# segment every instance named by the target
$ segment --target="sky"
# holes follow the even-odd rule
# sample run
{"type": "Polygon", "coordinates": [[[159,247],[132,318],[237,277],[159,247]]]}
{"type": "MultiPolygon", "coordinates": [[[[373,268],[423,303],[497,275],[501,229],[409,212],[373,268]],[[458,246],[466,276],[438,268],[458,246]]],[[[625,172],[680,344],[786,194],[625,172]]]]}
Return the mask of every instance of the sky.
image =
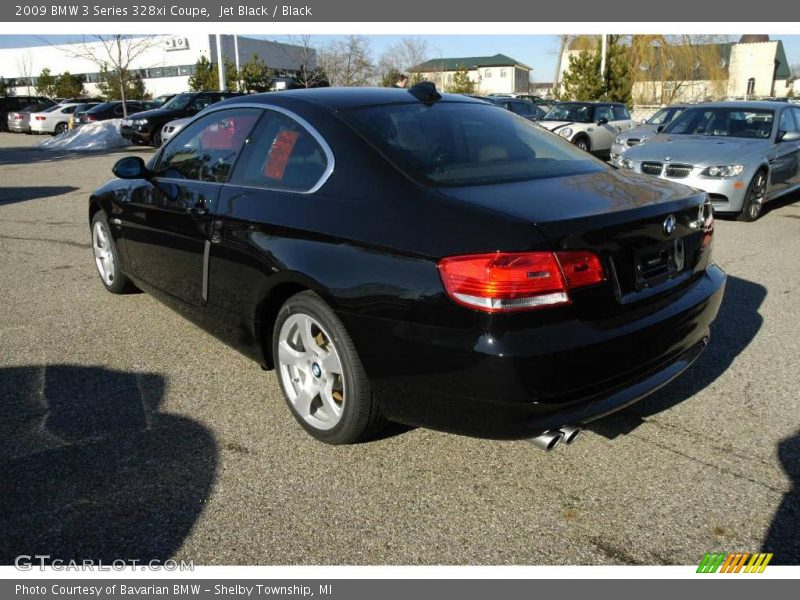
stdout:
{"type": "MultiPolygon", "coordinates": [[[[368,35],[373,57],[377,60],[386,48],[405,37],[424,37],[434,57],[489,56],[500,53],[507,55],[533,68],[531,80],[535,82],[552,82],[559,46],[559,36],[555,35],[428,35],[424,36],[402,35],[368,35]]],[[[33,46],[77,40],[74,36],[49,36],[15,35],[0,35],[0,48],[33,46]]],[[[772,35],[771,39],[779,39],[783,41],[789,64],[800,64],[800,35],[772,35]]],[[[253,35],[248,36],[291,43],[289,36],[269,36],[253,35]]],[[[322,45],[339,36],[315,35],[314,39],[316,43],[322,45]]]]}

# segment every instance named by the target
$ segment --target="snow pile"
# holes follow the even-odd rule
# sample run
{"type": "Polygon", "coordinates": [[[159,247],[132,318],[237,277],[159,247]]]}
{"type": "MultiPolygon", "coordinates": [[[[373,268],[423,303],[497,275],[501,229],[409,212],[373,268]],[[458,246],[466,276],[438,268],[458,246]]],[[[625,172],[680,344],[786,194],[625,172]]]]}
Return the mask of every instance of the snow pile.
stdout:
{"type": "Polygon", "coordinates": [[[124,147],[131,144],[119,134],[121,119],[113,119],[109,120],[87,123],[75,129],[44,140],[34,146],[39,149],[71,151],[100,150],[124,147]]]}

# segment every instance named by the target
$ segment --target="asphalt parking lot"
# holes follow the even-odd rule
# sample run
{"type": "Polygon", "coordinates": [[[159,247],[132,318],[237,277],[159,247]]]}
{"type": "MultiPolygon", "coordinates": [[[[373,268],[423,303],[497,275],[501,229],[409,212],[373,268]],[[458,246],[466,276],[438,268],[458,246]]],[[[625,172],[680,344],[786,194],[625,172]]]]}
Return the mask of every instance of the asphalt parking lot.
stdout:
{"type": "Polygon", "coordinates": [[[468,438],[421,429],[395,428],[380,440],[349,447],[328,447],[307,436],[286,409],[275,378],[143,293],[116,297],[105,292],[96,274],[89,242],[86,201],[89,193],[107,178],[119,153],[61,154],[30,149],[36,137],[0,133],[0,563],[7,564],[20,554],[44,554],[64,558],[177,558],[201,564],[697,564],[706,551],[774,551],[773,564],[800,564],[800,268],[800,195],[775,203],[756,224],[718,221],[715,257],[729,275],[727,294],[707,352],[683,377],[636,406],[594,424],[575,445],[545,454],[524,441],[502,442],[468,438]]]}

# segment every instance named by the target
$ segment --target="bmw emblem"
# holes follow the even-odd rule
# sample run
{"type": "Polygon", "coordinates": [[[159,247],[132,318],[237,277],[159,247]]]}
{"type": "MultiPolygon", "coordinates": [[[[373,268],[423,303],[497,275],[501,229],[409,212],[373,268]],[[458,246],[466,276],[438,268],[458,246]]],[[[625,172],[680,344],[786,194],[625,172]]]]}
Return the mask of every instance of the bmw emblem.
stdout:
{"type": "Polygon", "coordinates": [[[314,376],[315,377],[319,378],[322,374],[320,366],[316,363],[313,363],[311,367],[312,372],[314,376]]]}
{"type": "Polygon", "coordinates": [[[662,226],[664,234],[668,237],[675,231],[676,227],[676,219],[674,215],[669,215],[664,221],[662,226]]]}
{"type": "Polygon", "coordinates": [[[667,162],[671,161],[671,156],[665,156],[665,162],[667,162]]]}

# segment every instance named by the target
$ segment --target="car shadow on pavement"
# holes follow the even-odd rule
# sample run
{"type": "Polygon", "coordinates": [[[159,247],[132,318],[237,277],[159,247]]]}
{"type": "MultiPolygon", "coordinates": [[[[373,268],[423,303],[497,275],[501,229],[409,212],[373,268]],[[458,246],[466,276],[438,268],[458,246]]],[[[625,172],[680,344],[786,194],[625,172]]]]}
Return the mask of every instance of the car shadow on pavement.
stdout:
{"type": "Polygon", "coordinates": [[[0,206],[37,199],[52,197],[76,191],[80,188],[72,186],[40,186],[18,187],[12,187],[0,186],[0,206]]]}
{"type": "Polygon", "coordinates": [[[0,395],[2,399],[0,425],[0,564],[13,564],[18,555],[49,555],[50,560],[102,560],[106,565],[115,560],[163,561],[171,557],[182,544],[203,509],[215,479],[217,449],[213,435],[202,425],[186,418],[159,412],[166,383],[161,375],[110,370],[105,368],[58,364],[54,365],[0,368],[0,395]]]}
{"type": "Polygon", "coordinates": [[[768,290],[762,285],[733,276],[728,276],[723,300],[718,316],[711,328],[711,342],[696,362],[672,382],[641,401],[624,410],[590,424],[587,429],[610,439],[629,433],[644,423],[645,418],[666,410],[690,398],[711,384],[727,370],[735,359],[752,341],[762,326],[763,318],[758,311],[766,296],[768,290]]]}
{"type": "Polygon", "coordinates": [[[791,480],[793,486],[785,496],[777,509],[762,545],[761,551],[773,553],[772,564],[789,565],[800,565],[800,430],[797,434],[782,441],[778,446],[778,456],[783,468],[791,480]]]}

